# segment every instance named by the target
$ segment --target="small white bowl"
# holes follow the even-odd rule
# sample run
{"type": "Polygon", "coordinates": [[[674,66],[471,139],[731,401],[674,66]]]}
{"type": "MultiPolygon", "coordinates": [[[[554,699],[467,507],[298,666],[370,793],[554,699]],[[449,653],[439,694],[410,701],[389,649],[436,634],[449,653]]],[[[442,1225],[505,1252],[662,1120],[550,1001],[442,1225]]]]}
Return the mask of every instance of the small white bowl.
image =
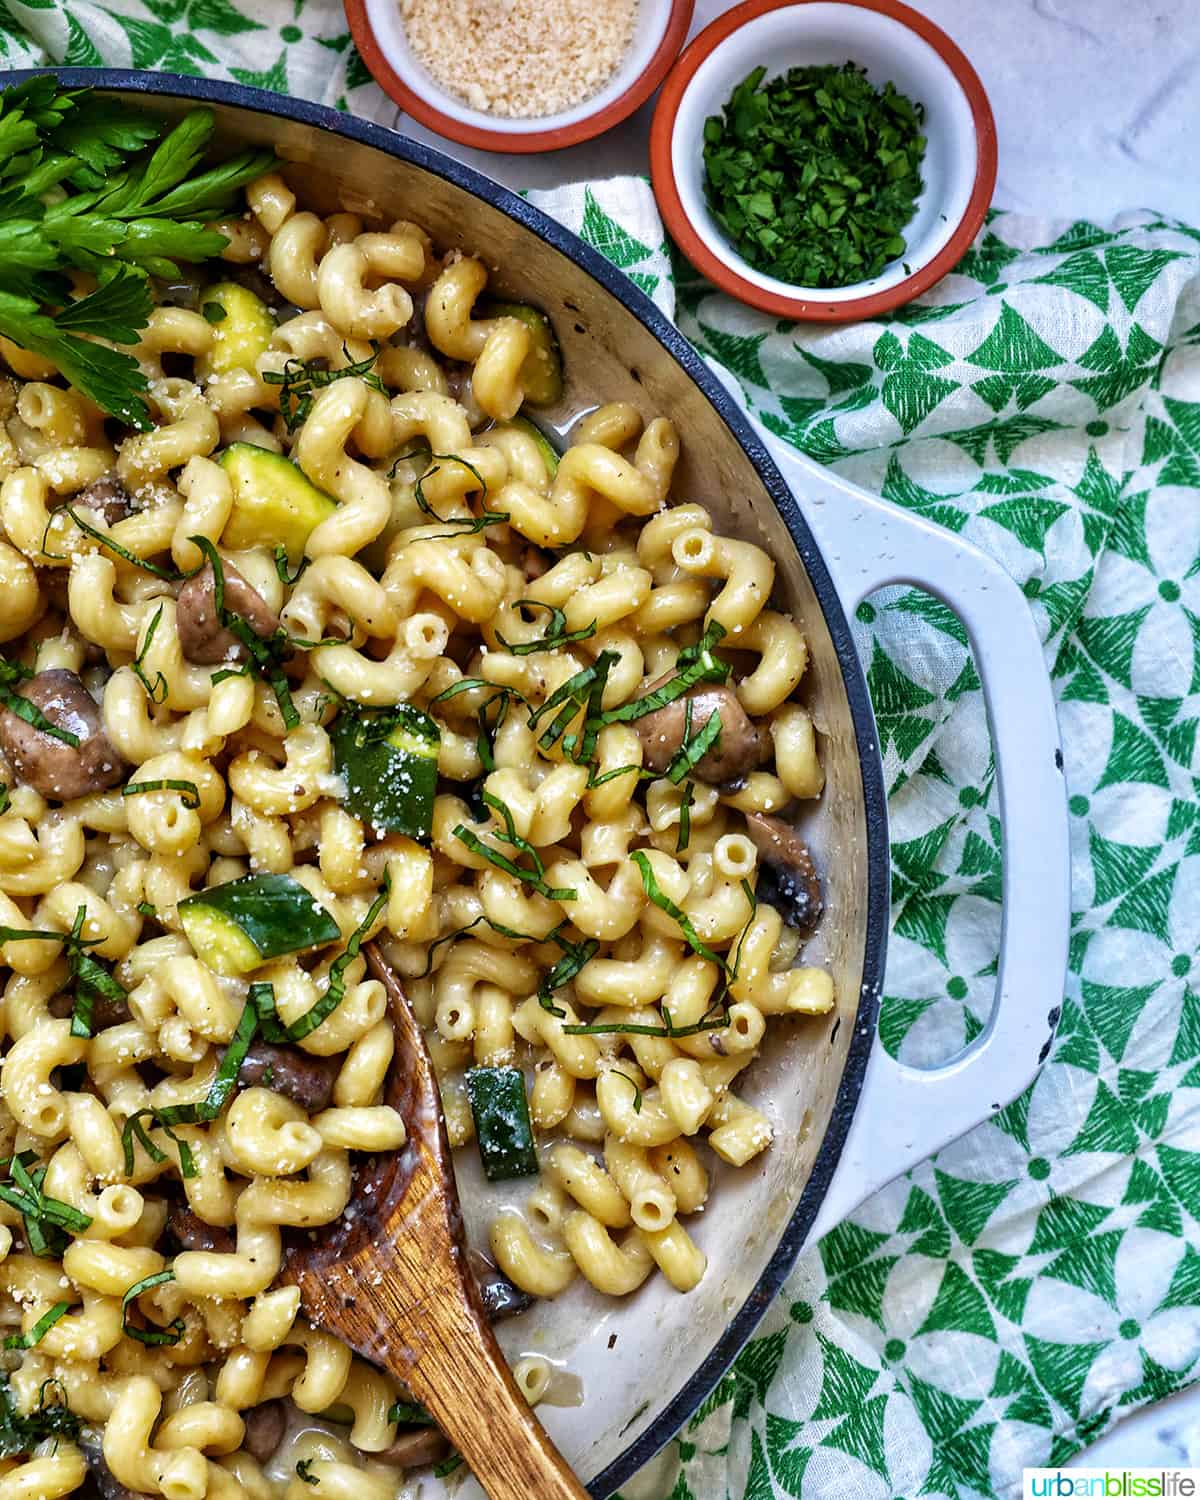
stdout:
{"type": "Polygon", "coordinates": [[[691,22],[694,0],[639,0],[633,42],[612,77],[600,91],[574,108],[542,117],[508,118],[475,109],[440,85],[416,57],[408,41],[397,0],[344,0],[344,7],[355,44],[376,81],[407,113],[444,137],[477,148],[513,154],[553,150],[587,140],[619,123],[649,98],[679,54],[691,22]]]}
{"type": "Polygon", "coordinates": [[[670,233],[693,264],[714,283],[743,302],[781,316],[820,321],[851,321],[873,316],[913,299],[953,267],[982,225],[994,187],[997,163],[995,124],[983,86],[965,56],[943,31],[898,0],[747,0],[715,21],[690,44],[666,80],[656,109],[651,136],[651,166],[655,195],[670,233]],[[737,252],[710,209],[704,191],[703,133],[706,117],[720,113],[736,85],[760,64],[771,78],[794,67],[851,62],[861,65],[877,87],[891,80],[899,91],[923,105],[927,147],[921,170],[924,186],[913,218],[905,228],[906,251],[873,278],[841,288],[807,288],[786,283],[755,268],[737,252]]]}

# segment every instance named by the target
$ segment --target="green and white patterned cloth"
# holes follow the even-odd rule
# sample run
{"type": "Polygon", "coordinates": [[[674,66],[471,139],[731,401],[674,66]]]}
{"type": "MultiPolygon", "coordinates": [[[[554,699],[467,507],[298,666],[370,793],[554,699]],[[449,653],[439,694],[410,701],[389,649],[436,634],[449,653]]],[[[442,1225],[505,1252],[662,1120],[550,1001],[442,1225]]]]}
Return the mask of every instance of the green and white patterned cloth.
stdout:
{"type": "MultiPolygon", "coordinates": [[[[741,381],[748,405],[779,435],[899,505],[960,532],[1000,559],[1021,585],[1038,622],[1059,703],[1072,817],[1074,923],[1060,1030],[1036,1083],[1000,1115],[878,1195],[804,1258],[756,1337],[677,1443],[674,1462],[629,1489],[680,1500],[1011,1496],[1026,1465],[1061,1462],[1134,1408],[1188,1385],[1200,1368],[1200,984],[1200,759],[1200,232],[1141,211],[1108,226],[997,216],[958,268],[919,304],[885,320],[829,331],[795,327],[736,306],[670,261],[648,188],[632,179],[534,196],[623,268],[741,381]]],[[[880,1034],[889,1052],[915,1064],[944,1060],[981,1032],[991,1001],[1000,918],[1001,837],[982,695],[959,622],[925,594],[895,588],[859,609],[859,640],[876,709],[891,795],[893,928],[880,1034]]],[[[0,0],[0,65],[64,60],[200,72],[302,94],[385,121],[393,115],[354,53],[337,0],[0,0]]]]}

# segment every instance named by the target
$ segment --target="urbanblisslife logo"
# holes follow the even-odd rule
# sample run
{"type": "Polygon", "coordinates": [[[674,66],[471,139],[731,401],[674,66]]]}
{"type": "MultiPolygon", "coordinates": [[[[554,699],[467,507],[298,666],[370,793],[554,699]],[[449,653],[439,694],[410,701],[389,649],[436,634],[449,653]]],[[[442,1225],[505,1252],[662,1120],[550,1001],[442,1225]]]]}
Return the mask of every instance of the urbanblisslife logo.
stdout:
{"type": "Polygon", "coordinates": [[[1026,1500],[1126,1500],[1175,1500],[1192,1500],[1200,1495],[1200,1469],[1184,1468],[1058,1469],[1024,1469],[1023,1494],[1026,1500]]]}

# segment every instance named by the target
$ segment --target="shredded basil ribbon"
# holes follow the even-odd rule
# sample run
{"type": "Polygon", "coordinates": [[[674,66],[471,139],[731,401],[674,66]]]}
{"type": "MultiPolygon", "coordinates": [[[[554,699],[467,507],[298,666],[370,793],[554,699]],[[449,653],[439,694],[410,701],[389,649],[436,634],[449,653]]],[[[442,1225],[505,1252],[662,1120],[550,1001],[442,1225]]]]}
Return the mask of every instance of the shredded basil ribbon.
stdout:
{"type": "Polygon", "coordinates": [[[85,906],[81,905],[77,911],[67,951],[69,970],[75,983],[76,999],[72,1017],[71,1034],[77,1037],[89,1037],[91,1033],[91,1020],[93,1000],[96,994],[118,1005],[128,999],[128,992],[102,964],[86,951],[86,946],[93,946],[104,939],[82,939],[82,929],[87,915],[85,906]]]}
{"type": "Polygon", "coordinates": [[[126,1335],[147,1346],[173,1345],[178,1343],[186,1330],[183,1320],[177,1316],[166,1329],[152,1328],[143,1328],[128,1321],[129,1306],[140,1294],[158,1286],[175,1280],[175,1271],[170,1267],[162,1271],[144,1278],[133,1285],[124,1293],[121,1306],[122,1314],[122,1330],[126,1335]]]}
{"type": "Polygon", "coordinates": [[[22,1215],[25,1238],[31,1253],[38,1255],[50,1254],[52,1249],[43,1224],[48,1225],[57,1235],[62,1231],[81,1235],[92,1223],[91,1217],[69,1204],[45,1195],[41,1188],[47,1169],[45,1165],[37,1166],[31,1174],[28,1166],[37,1159],[32,1152],[25,1152],[2,1163],[8,1166],[13,1185],[0,1183],[0,1200],[22,1215]]]}
{"type": "Polygon", "coordinates": [[[220,1115],[236,1086],[238,1074],[248,1052],[257,1028],[258,1014],[255,1006],[248,1002],[244,1008],[237,1027],[224,1053],[216,1075],[204,1100],[154,1109],[155,1120],[163,1127],[211,1122],[220,1115]]]}
{"type": "Polygon", "coordinates": [[[70,976],[76,987],[76,999],[72,1014],[71,1035],[83,1038],[91,1036],[92,999],[97,994],[115,1003],[127,1000],[128,992],[86,949],[103,942],[103,938],[84,939],[82,929],[87,917],[87,907],[81,904],[77,909],[72,931],[67,933],[33,929],[26,930],[0,925],[0,946],[17,940],[51,941],[61,945],[67,956],[70,976]]]}
{"type": "Polygon", "coordinates": [[[627,1022],[570,1024],[562,1028],[564,1035],[596,1035],[625,1034],[664,1038],[682,1038],[714,1030],[725,1029],[731,1024],[727,1009],[723,1009],[715,1019],[709,1019],[714,1007],[710,1006],[706,1016],[699,1021],[683,1027],[676,1027],[671,1021],[669,1012],[664,1010],[664,1025],[658,1026],[648,1024],[627,1022]]]}
{"type": "Polygon", "coordinates": [[[496,769],[494,754],[495,739],[506,718],[509,706],[513,698],[525,704],[527,699],[516,689],[477,678],[464,679],[439,693],[429,701],[427,708],[431,709],[438,703],[449,700],[467,691],[484,688],[496,689],[493,695],[484,702],[477,712],[478,733],[476,743],[476,750],[484,770],[489,773],[496,769]],[[499,701],[499,707],[491,723],[487,719],[487,710],[499,701]]]}
{"type": "Polygon", "coordinates": [[[18,1412],[8,1382],[0,1379],[0,1457],[11,1457],[30,1454],[40,1442],[52,1437],[78,1438],[82,1420],[68,1408],[61,1381],[51,1378],[41,1382],[38,1407],[26,1415],[18,1412]],[[56,1388],[60,1399],[48,1405],[46,1392],[56,1388]]]}
{"type": "Polygon", "coordinates": [[[577,893],[574,889],[549,887],[544,880],[544,865],[535,847],[517,833],[510,811],[505,804],[485,790],[482,795],[483,804],[502,815],[505,825],[505,830],[493,829],[493,836],[515,848],[519,853],[526,854],[533,860],[533,869],[519,865],[485,844],[478,836],[461,824],[457,825],[453,831],[454,835],[470,849],[496,867],[514,876],[547,898],[558,901],[577,900],[577,893]]]}
{"type": "Polygon", "coordinates": [[[676,852],[683,852],[689,844],[691,827],[691,808],[694,800],[695,788],[695,782],[688,780],[680,806],[679,829],[676,846],[676,852]]]}
{"type": "Polygon", "coordinates": [[[529,728],[534,729],[546,713],[555,708],[559,709],[547,730],[540,736],[538,743],[543,750],[550,750],[580,711],[584,711],[584,731],[581,743],[576,747],[573,736],[563,742],[564,752],[569,753],[578,764],[591,759],[599,733],[606,719],[600,712],[607,679],[611,669],[620,659],[617,653],[605,649],[594,662],[561,684],[529,719],[529,728]]]}
{"type": "Polygon", "coordinates": [[[614,1075],[620,1077],[630,1084],[634,1092],[633,1106],[635,1114],[641,1114],[643,1099],[642,1089],[633,1077],[619,1069],[611,1069],[614,1075]]]}
{"type": "Polygon", "coordinates": [[[122,798],[150,792],[169,790],[181,792],[183,806],[191,811],[200,808],[201,802],[198,788],[195,783],[187,780],[167,779],[158,779],[144,782],[126,784],[122,789],[122,798]]]}
{"type": "Polygon", "coordinates": [[[81,743],[78,736],[52,723],[36,705],[16,691],[15,684],[29,679],[34,675],[28,668],[0,657],[0,703],[35,729],[60,741],[75,749],[81,743]]]}
{"type": "Polygon", "coordinates": [[[370,356],[356,363],[351,361],[348,350],[343,343],[343,355],[348,363],[338,370],[322,369],[316,360],[303,361],[294,356],[286,360],[283,371],[268,371],[263,374],[264,383],[280,386],[280,410],[288,432],[292,433],[307,419],[312,407],[314,390],[328,386],[340,379],[355,377],[361,378],[374,389],[386,395],[386,390],[379,375],[371,370],[380,353],[380,344],[372,339],[370,356]]]}
{"type": "Polygon", "coordinates": [[[412,1426],[431,1427],[435,1425],[434,1420],[423,1406],[415,1403],[398,1401],[388,1410],[387,1419],[388,1424],[412,1426]]]}
{"type": "Polygon", "coordinates": [[[433,971],[433,956],[436,949],[463,936],[482,923],[486,925],[501,936],[517,941],[529,942],[550,941],[555,934],[548,934],[546,939],[539,939],[531,934],[522,933],[494,922],[483,913],[462,927],[439,938],[430,944],[427,950],[427,958],[425,968],[415,978],[425,978],[433,971]]]}
{"type": "Polygon", "coordinates": [[[433,970],[433,954],[438,947],[456,940],[483,923],[500,935],[512,940],[533,943],[554,943],[562,950],[563,956],[543,977],[536,995],[542,1008],[561,1018],[567,1013],[553,1004],[552,995],[554,990],[574,979],[583,966],[599,951],[599,941],[592,939],[578,944],[561,935],[562,929],[569,924],[564,920],[542,938],[506,927],[481,914],[464,926],[435,940],[428,948],[426,966],[416,978],[426,978],[433,970]]]}
{"type": "Polygon", "coordinates": [[[599,941],[591,938],[577,945],[557,936],[558,929],[549,935],[563,950],[563,956],[544,976],[539,986],[537,996],[541,1007],[558,1018],[565,1018],[566,1012],[560,1007],[554,1004],[552,998],[553,992],[574,979],[599,950],[599,941]]]}
{"type": "Polygon", "coordinates": [[[657,778],[658,773],[635,764],[631,763],[610,770],[597,776],[593,766],[587,785],[587,790],[591,790],[604,784],[620,776],[628,774],[636,774],[638,780],[652,780],[657,778]]]}
{"type": "Polygon", "coordinates": [[[152,685],[144,670],[144,662],[163,614],[164,606],[160,604],[151,621],[142,646],[131,664],[133,671],[141,683],[151,703],[158,704],[165,702],[169,689],[164,675],[160,670],[156,674],[156,680],[152,685]]]}
{"type": "Polygon", "coordinates": [[[419,458],[423,465],[428,465],[431,455],[429,444],[423,440],[418,442],[417,446],[396,456],[389,469],[387,477],[395,480],[400,463],[419,458]]]}
{"type": "Polygon", "coordinates": [[[497,630],[496,638],[503,647],[514,656],[525,656],[534,653],[556,649],[567,644],[582,641],[593,637],[598,629],[596,620],[578,630],[566,632],[566,613],[558,607],[533,599],[523,598],[515,602],[514,608],[540,608],[549,610],[551,617],[543,637],[523,643],[510,643],[497,630]]]}
{"type": "Polygon", "coordinates": [[[37,1345],[49,1330],[69,1311],[70,1303],[63,1301],[56,1304],[48,1311],[25,1333],[7,1336],[4,1341],[4,1348],[9,1350],[28,1349],[37,1345]]]}
{"type": "Polygon", "coordinates": [[[429,538],[433,540],[460,535],[477,534],[488,527],[509,522],[510,513],[491,512],[484,508],[479,517],[467,516],[442,517],[425,498],[423,488],[424,481],[438,472],[440,463],[455,462],[466,468],[477,480],[482,498],[486,498],[487,484],[483,477],[474,466],[457,455],[431,453],[431,459],[438,461],[421,475],[414,485],[414,497],[421,511],[441,524],[454,526],[459,529],[429,538]]]}
{"type": "Polygon", "coordinates": [[[274,556],[275,568],[280,581],[286,586],[291,586],[295,584],[310,565],[312,560],[306,556],[301,558],[294,573],[288,573],[288,561],[286,548],[281,544],[275,548],[274,556]]]}
{"type": "Polygon", "coordinates": [[[176,582],[184,576],[175,568],[168,569],[140,558],[117,542],[108,534],[92,526],[81,517],[72,506],[68,505],[62,508],[80,530],[132,566],[169,582],[176,582]]]}
{"type": "Polygon", "coordinates": [[[134,1149],[133,1140],[135,1136],[152,1162],[160,1164],[166,1161],[167,1157],[150,1138],[141,1120],[148,1117],[154,1125],[160,1125],[166,1135],[176,1147],[179,1156],[181,1177],[191,1179],[198,1175],[190,1145],[176,1134],[169,1126],[159,1122],[155,1108],[144,1108],[136,1112],[128,1118],[122,1132],[122,1145],[126,1177],[131,1176],[134,1170],[134,1149]]]}
{"type": "Polygon", "coordinates": [[[273,985],[265,982],[254,983],[249,987],[247,1010],[254,1012],[263,1038],[272,1043],[300,1042],[319,1026],[342,1004],[345,992],[344,972],[357,957],[362,945],[387,901],[390,893],[390,878],[385,875],[383,886],[362,922],[349,938],[345,951],[331,964],[326,991],[308,1011],[286,1026],[278,1020],[273,985]]]}
{"type": "Polygon", "coordinates": [[[604,712],[600,717],[603,724],[633,721],[668,705],[684,695],[694,686],[702,682],[724,683],[732,671],[729,664],[713,656],[712,650],[726,633],[718,621],[712,621],[700,641],[680,652],[676,664],[679,669],[673,678],[645,696],[604,712]]]}
{"type": "MultiPolygon", "coordinates": [[[[690,723],[681,748],[673,758],[666,771],[667,779],[677,785],[698,765],[710,748],[714,747],[719,740],[722,729],[722,722],[719,710],[714,709],[705,723],[694,736],[689,737],[690,723]]],[[[689,721],[693,701],[689,698],[687,705],[689,721]]]]}
{"type": "Polygon", "coordinates": [[[327,989],[310,1010],[286,1027],[287,1039],[293,1042],[300,1041],[318,1027],[343,1002],[345,986],[344,974],[349,965],[357,958],[362,944],[389,899],[390,877],[385,874],[383,886],[362,922],[349,939],[345,950],[332,964],[329,971],[327,989]]]}
{"type": "Polygon", "coordinates": [[[0,784],[0,815],[8,811],[10,804],[10,788],[4,784],[0,784]]]}
{"type": "Polygon", "coordinates": [[[645,892],[650,901],[677,923],[691,949],[705,959],[718,965],[724,975],[729,972],[725,959],[701,941],[688,917],[659,887],[647,854],[642,850],[634,850],[629,857],[638,866],[645,892]]]}
{"type": "MultiPolygon", "coordinates": [[[[592,762],[600,730],[608,724],[633,721],[675,702],[700,682],[722,683],[729,678],[731,667],[712,655],[712,649],[727,633],[718,621],[713,621],[696,644],[679,652],[676,675],[649,694],[609,710],[601,709],[608,674],[619,659],[617,653],[603,650],[596,661],[560,685],[541,706],[530,714],[528,724],[533,730],[550,711],[558,710],[547,729],[539,736],[538,745],[548,752],[561,737],[563,752],[580,765],[592,762]],[[582,736],[565,735],[570,722],[582,711],[584,716],[582,736]]],[[[673,779],[679,781],[714,742],[720,730],[719,722],[711,731],[706,725],[689,748],[695,759],[686,759],[673,779]]],[[[589,783],[589,788],[631,768],[618,768],[589,783]]]]}
{"type": "Polygon", "coordinates": [[[295,1471],[298,1477],[305,1483],[312,1486],[318,1486],[321,1480],[310,1472],[313,1460],[310,1458],[297,1461],[295,1471]]]}
{"type": "Polygon", "coordinates": [[[299,727],[300,718],[292,699],[289,685],[280,661],[280,650],[287,642],[282,633],[268,642],[257,634],[246,620],[225,606],[225,586],[223,562],[215,546],[210,539],[201,535],[195,535],[187,539],[200,550],[213,569],[215,610],[220,624],[231,632],[244,647],[257,670],[269,684],[274,692],[286,731],[299,727]]]}
{"type": "Polygon", "coordinates": [[[736,978],[740,970],[740,963],[743,945],[750,926],[753,921],[757,911],[758,900],[754,889],[747,878],[743,877],[740,884],[750,906],[750,915],[739,937],[737,946],[734,952],[733,962],[730,972],[732,978],[736,978]]]}

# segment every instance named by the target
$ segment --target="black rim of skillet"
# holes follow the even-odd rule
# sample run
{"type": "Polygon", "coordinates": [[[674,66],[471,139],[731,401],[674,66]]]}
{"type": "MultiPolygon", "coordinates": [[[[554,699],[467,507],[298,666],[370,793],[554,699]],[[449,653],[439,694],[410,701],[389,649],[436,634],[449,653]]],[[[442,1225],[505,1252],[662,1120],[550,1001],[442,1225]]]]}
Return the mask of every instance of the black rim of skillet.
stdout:
{"type": "Polygon", "coordinates": [[[245,86],[174,74],[111,69],[51,68],[11,71],[0,78],[5,87],[40,73],[53,73],[64,86],[168,96],[244,109],[304,124],[369,145],[439,176],[495,207],[557,249],[634,314],[699,387],[751,460],[785,523],[809,575],[838,656],[853,721],[861,769],[867,836],[868,897],[862,985],[853,1035],[828,1128],[801,1198],[756,1286],[702,1362],[633,1442],[586,1486],[595,1500],[604,1500],[667,1443],[708,1396],[752,1334],[794,1264],[832,1178],[860,1095],[875,1033],[885,954],[888,904],[888,848],[885,793],[875,725],[865,680],[842,604],[809,527],[768,452],[733,399],[678,330],[617,267],[567,229],[500,184],[440,152],[389,129],[321,105],[245,86]]]}

